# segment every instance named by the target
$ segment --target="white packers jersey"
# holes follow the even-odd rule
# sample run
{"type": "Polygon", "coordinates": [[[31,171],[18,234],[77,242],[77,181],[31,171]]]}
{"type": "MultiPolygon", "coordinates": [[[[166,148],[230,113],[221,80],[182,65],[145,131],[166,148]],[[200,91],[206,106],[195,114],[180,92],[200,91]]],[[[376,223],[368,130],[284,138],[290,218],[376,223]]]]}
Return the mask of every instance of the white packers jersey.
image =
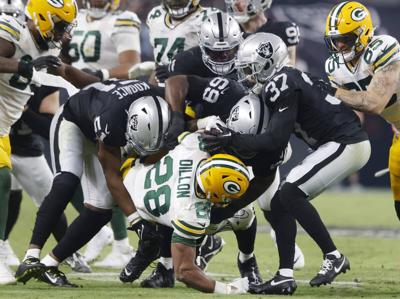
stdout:
{"type": "MultiPolygon", "coordinates": [[[[16,122],[20,117],[24,108],[32,93],[30,88],[29,81],[17,74],[4,73],[0,73],[0,136],[4,136],[8,134],[12,124],[16,122]]],[[[30,59],[34,59],[44,55],[49,55],[49,52],[46,53],[40,52],[35,43],[27,26],[11,16],[5,15],[0,15],[0,37],[14,44],[15,48],[15,53],[11,58],[18,60],[22,58],[30,59]]]]}
{"type": "Polygon", "coordinates": [[[203,22],[207,19],[209,15],[218,11],[217,9],[211,8],[199,7],[198,10],[192,13],[182,20],[178,21],[172,20],[170,16],[164,8],[161,6],[154,7],[147,16],[147,24],[149,28],[150,42],[153,48],[154,57],[155,63],[167,65],[177,53],[188,49],[198,45],[198,33],[203,22]]]}
{"type": "Polygon", "coordinates": [[[82,10],[78,13],[77,24],[72,33],[72,38],[69,47],[69,55],[72,59],[72,65],[80,69],[87,68],[94,70],[103,69],[109,69],[119,65],[118,54],[128,50],[134,50],[140,52],[140,35],[139,31],[141,22],[135,13],[127,11],[118,11],[106,14],[102,19],[94,20],[89,18],[87,10],[82,10]]]}
{"type": "Polygon", "coordinates": [[[187,135],[182,139],[181,144],[171,151],[158,162],[153,165],[145,165],[137,161],[124,178],[124,184],[134,202],[138,212],[143,219],[174,228],[173,240],[192,246],[195,245],[196,240],[205,234],[205,228],[210,224],[210,210],[212,205],[209,201],[197,197],[195,191],[195,174],[197,167],[202,160],[210,156],[199,149],[199,142],[197,133],[187,135]]]}
{"type": "MultiPolygon", "coordinates": [[[[344,61],[342,56],[334,54],[329,57],[325,64],[325,70],[332,83],[337,86],[352,90],[366,90],[374,75],[391,62],[400,61],[400,47],[398,41],[393,37],[386,35],[381,35],[373,37],[363,53],[354,69],[350,69],[344,61]]],[[[390,100],[387,106],[381,114],[386,120],[392,124],[400,131],[400,82],[398,82],[396,92],[390,100]]]]}

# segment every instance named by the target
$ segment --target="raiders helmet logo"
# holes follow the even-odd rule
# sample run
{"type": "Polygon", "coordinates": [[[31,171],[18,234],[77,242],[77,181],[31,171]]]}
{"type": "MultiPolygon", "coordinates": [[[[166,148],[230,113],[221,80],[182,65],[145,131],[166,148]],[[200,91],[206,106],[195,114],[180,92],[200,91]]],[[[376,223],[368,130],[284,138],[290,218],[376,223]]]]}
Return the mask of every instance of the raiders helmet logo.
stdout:
{"type": "Polygon", "coordinates": [[[238,120],[239,118],[239,107],[237,107],[231,112],[230,121],[232,121],[233,122],[238,120]]]}
{"type": "Polygon", "coordinates": [[[64,5],[64,1],[62,0],[47,0],[48,3],[52,6],[56,8],[62,8],[64,5]]]}
{"type": "Polygon", "coordinates": [[[367,12],[362,8],[355,8],[351,13],[351,18],[355,21],[360,21],[364,19],[367,15],[367,12]]]}
{"type": "Polygon", "coordinates": [[[263,43],[259,45],[258,49],[256,51],[262,58],[267,59],[271,58],[271,57],[273,53],[273,48],[271,43],[269,42],[265,43],[263,43]]]}
{"type": "Polygon", "coordinates": [[[228,194],[232,194],[233,195],[239,193],[241,190],[240,185],[237,183],[232,181],[228,181],[223,184],[224,191],[225,190],[228,194]]]}
{"type": "Polygon", "coordinates": [[[130,122],[130,126],[132,130],[137,131],[138,131],[138,115],[136,114],[134,115],[132,115],[130,122]]]}

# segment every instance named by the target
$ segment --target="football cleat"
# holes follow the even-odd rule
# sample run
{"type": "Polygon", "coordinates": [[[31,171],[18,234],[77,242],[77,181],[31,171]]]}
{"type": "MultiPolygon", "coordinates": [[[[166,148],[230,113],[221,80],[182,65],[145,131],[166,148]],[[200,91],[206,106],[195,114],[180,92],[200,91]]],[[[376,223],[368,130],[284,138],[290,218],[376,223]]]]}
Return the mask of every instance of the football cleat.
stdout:
{"type": "Polygon", "coordinates": [[[239,256],[237,259],[238,268],[240,272],[242,278],[248,277],[249,284],[260,284],[262,283],[262,279],[259,270],[255,256],[252,257],[243,263],[239,260],[239,256]]]}
{"type": "Polygon", "coordinates": [[[25,284],[29,280],[34,277],[36,278],[40,276],[46,269],[45,265],[41,263],[39,259],[34,257],[29,257],[23,261],[18,267],[15,276],[16,280],[25,284]]]}
{"type": "Polygon", "coordinates": [[[132,247],[128,244],[129,245],[119,245],[118,243],[114,242],[112,247],[112,251],[102,260],[94,263],[93,266],[98,267],[116,268],[120,269],[124,267],[130,260],[135,254],[135,252],[132,247]]]}
{"type": "Polygon", "coordinates": [[[39,276],[38,275],[37,279],[48,284],[59,287],[74,288],[78,287],[78,285],[70,283],[64,273],[60,271],[57,267],[46,267],[45,271],[39,276]]]}
{"type": "Polygon", "coordinates": [[[249,292],[253,294],[266,294],[287,295],[291,295],[297,290],[297,285],[293,277],[286,277],[279,274],[279,271],[272,279],[264,283],[258,285],[252,284],[249,285],[249,292]]]}
{"type": "Polygon", "coordinates": [[[175,284],[174,270],[172,269],[167,270],[162,263],[158,262],[157,266],[151,274],[150,276],[143,280],[140,284],[141,287],[148,288],[173,288],[175,284]]]}
{"type": "Polygon", "coordinates": [[[350,264],[348,259],[342,254],[338,259],[333,255],[327,254],[324,259],[320,270],[317,274],[310,282],[311,287],[329,284],[341,273],[346,273],[347,270],[350,270],[350,264]]]}
{"type": "Polygon", "coordinates": [[[104,247],[111,244],[113,240],[113,234],[112,229],[105,225],[101,229],[89,242],[87,245],[86,250],[84,254],[85,260],[89,263],[95,260],[100,254],[104,247]]]}
{"type": "Polygon", "coordinates": [[[87,263],[83,256],[78,252],[74,252],[70,257],[66,258],[64,262],[69,265],[72,270],[76,272],[83,273],[90,273],[92,272],[90,267],[87,263]]]}
{"type": "Polygon", "coordinates": [[[198,251],[196,259],[196,265],[204,271],[207,267],[208,264],[212,258],[220,252],[225,244],[225,242],[221,236],[217,235],[206,235],[203,241],[198,249],[198,251]]]}
{"type": "Polygon", "coordinates": [[[7,240],[5,241],[4,242],[4,251],[5,261],[8,266],[19,266],[20,264],[20,262],[18,258],[14,252],[8,240],[7,240]]]}
{"type": "Polygon", "coordinates": [[[120,273],[120,280],[125,283],[128,282],[132,282],[140,277],[143,272],[152,262],[158,258],[160,253],[159,244],[159,240],[139,240],[138,250],[135,256],[131,258],[129,262],[120,273]]]}

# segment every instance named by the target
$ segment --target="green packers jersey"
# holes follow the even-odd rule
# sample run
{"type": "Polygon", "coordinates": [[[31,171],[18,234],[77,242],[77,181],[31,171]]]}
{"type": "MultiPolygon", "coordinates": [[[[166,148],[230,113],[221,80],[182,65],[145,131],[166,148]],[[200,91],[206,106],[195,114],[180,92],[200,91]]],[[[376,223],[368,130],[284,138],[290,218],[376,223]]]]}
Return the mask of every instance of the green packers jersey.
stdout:
{"type": "MultiPolygon", "coordinates": [[[[399,43],[394,37],[387,35],[374,36],[359,59],[358,63],[354,68],[350,68],[344,61],[342,56],[335,54],[330,56],[325,63],[325,70],[332,83],[337,86],[352,90],[366,90],[374,75],[392,62],[396,61],[400,61],[400,47],[399,43]]],[[[400,82],[399,80],[395,93],[387,106],[381,114],[386,120],[392,124],[400,131],[400,82]]]]}
{"type": "Polygon", "coordinates": [[[199,145],[198,134],[188,134],[181,140],[181,144],[171,151],[158,162],[153,165],[145,165],[137,161],[124,178],[124,184],[132,198],[139,214],[144,219],[174,228],[173,242],[178,242],[191,246],[195,246],[196,240],[202,236],[209,224],[211,203],[204,199],[197,197],[195,191],[195,176],[196,170],[200,162],[210,156],[207,153],[200,150],[199,145]]]}
{"type": "Polygon", "coordinates": [[[201,7],[200,8],[183,19],[175,22],[161,5],[153,8],[149,13],[147,17],[147,24],[149,28],[150,42],[153,48],[154,58],[155,62],[159,64],[168,64],[177,53],[191,48],[198,45],[198,33],[203,22],[207,19],[209,15],[218,11],[217,9],[201,7]]]}

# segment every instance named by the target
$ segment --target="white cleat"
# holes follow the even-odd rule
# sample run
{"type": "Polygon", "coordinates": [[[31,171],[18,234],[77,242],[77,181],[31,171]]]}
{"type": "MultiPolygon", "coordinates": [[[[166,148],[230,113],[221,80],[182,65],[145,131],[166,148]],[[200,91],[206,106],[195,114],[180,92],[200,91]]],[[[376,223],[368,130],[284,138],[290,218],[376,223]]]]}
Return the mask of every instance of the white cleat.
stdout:
{"type": "Polygon", "coordinates": [[[113,268],[117,268],[119,269],[124,268],[135,254],[135,252],[132,247],[129,245],[128,238],[120,241],[113,241],[112,251],[102,260],[94,263],[93,266],[98,267],[113,268]]]}
{"type": "Polygon", "coordinates": [[[85,260],[89,263],[94,261],[100,254],[104,247],[111,244],[113,240],[113,233],[111,228],[105,225],[101,229],[92,239],[88,242],[86,250],[84,254],[85,260]]]}
{"type": "Polygon", "coordinates": [[[5,253],[4,251],[5,261],[8,266],[18,266],[20,265],[20,261],[14,252],[8,240],[7,240],[5,241],[4,242],[4,247],[5,253]]]}
{"type": "MultiPolygon", "coordinates": [[[[294,263],[293,268],[294,270],[298,270],[304,268],[305,264],[305,258],[303,253],[299,246],[296,244],[295,243],[295,248],[294,263]]],[[[276,237],[275,232],[272,228],[270,231],[270,235],[275,244],[275,246],[277,246],[276,241],[276,237]]]]}
{"type": "Polygon", "coordinates": [[[0,285],[16,284],[16,280],[11,270],[7,264],[6,261],[7,256],[6,255],[6,246],[5,241],[1,240],[0,241],[0,285]]]}

